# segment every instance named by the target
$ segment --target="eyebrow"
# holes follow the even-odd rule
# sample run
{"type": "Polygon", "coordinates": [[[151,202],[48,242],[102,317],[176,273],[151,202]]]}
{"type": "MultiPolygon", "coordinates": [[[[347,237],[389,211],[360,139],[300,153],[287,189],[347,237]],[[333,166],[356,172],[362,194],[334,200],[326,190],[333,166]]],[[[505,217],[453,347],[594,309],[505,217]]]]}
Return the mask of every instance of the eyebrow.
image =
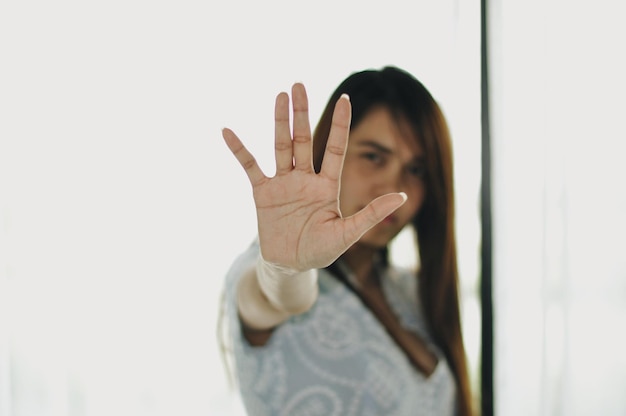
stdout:
{"type": "Polygon", "coordinates": [[[358,146],[363,147],[372,147],[381,152],[388,154],[393,154],[392,150],[385,146],[384,146],[377,142],[372,140],[365,140],[358,143],[358,146]]]}

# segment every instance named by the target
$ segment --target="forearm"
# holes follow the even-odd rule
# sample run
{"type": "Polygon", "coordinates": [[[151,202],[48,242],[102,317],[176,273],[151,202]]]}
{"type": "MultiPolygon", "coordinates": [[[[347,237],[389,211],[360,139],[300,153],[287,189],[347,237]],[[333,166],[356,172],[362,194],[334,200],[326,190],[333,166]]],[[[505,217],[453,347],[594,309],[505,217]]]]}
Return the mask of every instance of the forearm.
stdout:
{"type": "Polygon", "coordinates": [[[254,330],[264,330],[273,328],[286,320],[291,316],[303,313],[310,309],[315,302],[318,294],[317,277],[317,270],[312,270],[300,272],[274,265],[259,258],[256,267],[249,269],[240,280],[237,290],[237,299],[239,315],[245,327],[254,330]]]}

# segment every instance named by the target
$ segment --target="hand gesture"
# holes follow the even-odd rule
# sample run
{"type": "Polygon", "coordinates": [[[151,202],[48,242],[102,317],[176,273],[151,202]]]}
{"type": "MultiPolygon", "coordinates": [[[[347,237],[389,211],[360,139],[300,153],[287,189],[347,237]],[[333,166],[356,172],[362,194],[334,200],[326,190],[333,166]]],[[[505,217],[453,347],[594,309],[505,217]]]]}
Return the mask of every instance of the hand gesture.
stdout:
{"type": "Polygon", "coordinates": [[[407,196],[399,193],[388,194],[375,199],[359,212],[347,218],[342,217],[339,204],[340,180],[348,139],[351,116],[351,103],[345,94],[337,102],[334,110],[332,124],[320,172],[316,174],[313,168],[311,132],[308,113],[308,100],[304,86],[298,83],[292,87],[293,113],[293,133],[290,124],[289,95],[283,92],[277,96],[275,106],[275,145],[276,175],[270,178],[264,174],[251,154],[232,130],[225,128],[222,133],[226,143],[244,169],[251,183],[257,212],[258,230],[262,257],[267,261],[300,271],[328,266],[340,256],[366,232],[403,204],[407,196]]]}

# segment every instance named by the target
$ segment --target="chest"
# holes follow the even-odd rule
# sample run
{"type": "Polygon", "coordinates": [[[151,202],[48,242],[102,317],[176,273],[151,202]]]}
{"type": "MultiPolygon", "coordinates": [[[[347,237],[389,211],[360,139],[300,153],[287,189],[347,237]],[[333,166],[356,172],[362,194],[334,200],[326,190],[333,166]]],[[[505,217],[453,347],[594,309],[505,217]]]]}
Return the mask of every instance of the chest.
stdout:
{"type": "MultiPolygon", "coordinates": [[[[403,296],[402,291],[386,291],[386,297],[379,293],[370,293],[365,302],[341,283],[321,275],[320,284],[320,295],[314,307],[307,313],[293,318],[277,329],[266,347],[248,349],[246,353],[240,355],[238,373],[246,393],[245,397],[252,396],[260,399],[253,404],[266,403],[276,411],[266,414],[314,414],[354,416],[363,415],[454,415],[455,397],[455,386],[453,377],[445,361],[441,359],[432,373],[418,368],[419,355],[414,352],[430,344],[412,334],[423,333],[422,318],[414,300],[403,296]]],[[[430,365],[437,362],[434,357],[430,365]]]]}
{"type": "Polygon", "coordinates": [[[420,336],[413,332],[406,329],[402,324],[399,318],[390,306],[384,293],[380,286],[372,286],[359,290],[357,294],[363,303],[380,323],[398,346],[402,350],[414,367],[426,376],[431,375],[437,366],[438,361],[437,357],[428,347],[427,343],[420,336]]]}

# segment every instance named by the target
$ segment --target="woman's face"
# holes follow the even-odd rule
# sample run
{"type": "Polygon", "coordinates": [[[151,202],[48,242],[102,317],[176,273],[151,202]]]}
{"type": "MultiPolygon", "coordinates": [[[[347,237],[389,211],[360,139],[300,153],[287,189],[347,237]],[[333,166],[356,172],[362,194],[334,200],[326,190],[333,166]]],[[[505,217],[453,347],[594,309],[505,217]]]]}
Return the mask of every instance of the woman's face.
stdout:
{"type": "Polygon", "coordinates": [[[386,107],[373,107],[351,131],[341,179],[340,208],[343,216],[347,217],[356,213],[377,197],[393,192],[405,192],[408,198],[404,205],[370,230],[360,239],[359,243],[379,248],[388,244],[416,214],[422,205],[425,194],[424,174],[425,166],[423,151],[407,122],[396,121],[386,107]]]}

